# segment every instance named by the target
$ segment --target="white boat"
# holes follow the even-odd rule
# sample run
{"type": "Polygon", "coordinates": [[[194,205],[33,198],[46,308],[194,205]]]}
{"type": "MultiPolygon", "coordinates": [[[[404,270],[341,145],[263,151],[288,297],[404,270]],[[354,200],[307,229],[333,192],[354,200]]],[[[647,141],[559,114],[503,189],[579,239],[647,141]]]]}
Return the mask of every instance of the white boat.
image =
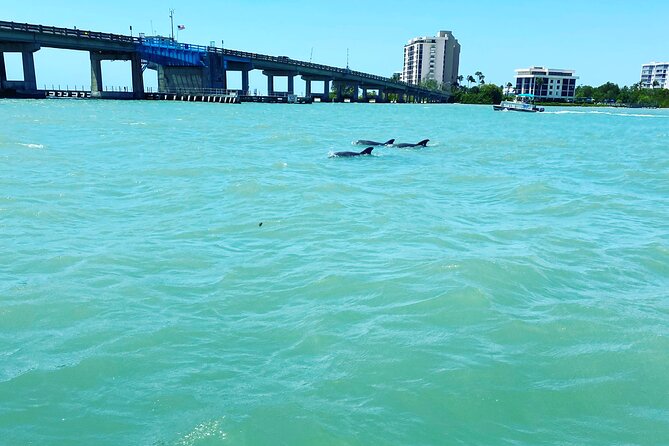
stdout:
{"type": "Polygon", "coordinates": [[[537,107],[533,102],[534,96],[530,94],[518,94],[513,101],[503,101],[498,105],[493,105],[493,109],[496,111],[506,111],[533,112],[543,112],[545,108],[541,107],[537,107]]]}

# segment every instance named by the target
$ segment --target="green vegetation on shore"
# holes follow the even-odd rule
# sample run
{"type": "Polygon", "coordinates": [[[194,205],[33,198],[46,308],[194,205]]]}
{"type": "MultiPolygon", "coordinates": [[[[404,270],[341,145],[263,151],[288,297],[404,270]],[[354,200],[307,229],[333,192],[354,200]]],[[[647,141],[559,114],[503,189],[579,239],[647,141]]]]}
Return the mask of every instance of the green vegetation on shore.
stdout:
{"type": "Polygon", "coordinates": [[[651,89],[642,87],[640,83],[633,84],[631,87],[625,86],[621,88],[616,84],[608,82],[598,87],[594,87],[586,85],[577,87],[575,91],[575,103],[613,105],[669,108],[669,89],[655,88],[651,89]]]}
{"type": "MultiPolygon", "coordinates": [[[[473,75],[468,75],[466,78],[462,75],[458,76],[457,82],[451,88],[451,98],[449,102],[469,104],[499,104],[503,98],[503,89],[495,84],[485,84],[485,77],[482,72],[478,71],[473,75]],[[468,85],[463,85],[464,81],[468,85]]],[[[425,88],[432,90],[438,90],[447,91],[446,87],[434,80],[424,80],[420,85],[425,88]]]]}
{"type": "MultiPolygon", "coordinates": [[[[616,83],[607,82],[597,87],[585,85],[576,87],[574,100],[569,102],[541,102],[545,105],[598,106],[650,107],[669,108],[669,89],[655,88],[642,88],[641,83],[620,87],[616,83]]],[[[467,104],[498,104],[504,99],[510,99],[503,94],[503,87],[485,83],[485,76],[479,71],[473,75],[464,76],[460,75],[451,89],[451,102],[467,104]]],[[[421,81],[421,86],[428,89],[446,91],[446,87],[434,80],[421,81]]]]}

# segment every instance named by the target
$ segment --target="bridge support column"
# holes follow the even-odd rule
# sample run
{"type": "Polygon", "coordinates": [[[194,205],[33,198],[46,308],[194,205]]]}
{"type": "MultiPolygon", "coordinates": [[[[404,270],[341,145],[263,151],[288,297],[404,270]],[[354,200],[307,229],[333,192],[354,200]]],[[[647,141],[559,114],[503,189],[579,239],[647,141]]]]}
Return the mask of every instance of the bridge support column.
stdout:
{"type": "Polygon", "coordinates": [[[24,79],[24,86],[25,90],[36,91],[37,89],[36,77],[34,59],[34,53],[31,51],[23,51],[22,56],[24,79]]]}
{"type": "Polygon", "coordinates": [[[102,69],[101,62],[104,60],[122,60],[131,62],[131,71],[133,98],[138,99],[144,98],[144,91],[143,76],[141,62],[141,55],[136,52],[90,52],[91,71],[91,98],[101,98],[103,94],[103,88],[102,69]]]}
{"type": "Polygon", "coordinates": [[[249,95],[250,93],[249,88],[249,70],[242,70],[242,90],[244,95],[249,95]]]}
{"type": "Polygon", "coordinates": [[[353,94],[351,100],[353,102],[358,102],[359,98],[359,86],[356,84],[354,84],[353,87],[353,94]]]}
{"type": "Polygon", "coordinates": [[[141,61],[141,57],[139,53],[133,53],[131,60],[132,77],[133,99],[144,99],[144,92],[143,75],[141,61]]]}
{"type": "Polygon", "coordinates": [[[287,78],[287,86],[288,94],[290,95],[294,95],[294,76],[292,75],[288,75],[287,78]]]}
{"type": "Polygon", "coordinates": [[[324,91],[322,99],[323,102],[329,102],[330,98],[330,82],[329,80],[325,80],[323,81],[324,85],[323,90],[324,91]]]}
{"type": "Polygon", "coordinates": [[[97,54],[90,52],[91,70],[91,98],[101,98],[103,86],[102,79],[101,57],[97,54]]]}
{"type": "Polygon", "coordinates": [[[310,75],[302,75],[302,79],[305,81],[306,91],[305,93],[306,97],[311,99],[316,98],[320,98],[321,102],[330,102],[330,79],[323,76],[310,75]],[[313,82],[323,82],[323,93],[315,92],[313,90],[313,82]]]}
{"type": "Polygon", "coordinates": [[[275,94],[274,91],[274,76],[272,75],[267,75],[268,85],[267,89],[268,93],[268,96],[271,96],[275,94]]]}
{"type": "Polygon", "coordinates": [[[0,90],[4,90],[4,84],[7,79],[6,74],[6,68],[4,58],[4,53],[0,51],[0,90]]]}
{"type": "Polygon", "coordinates": [[[268,80],[268,95],[279,95],[283,96],[287,94],[290,95],[294,95],[294,76],[297,75],[296,71],[285,70],[264,70],[263,74],[267,76],[268,80]],[[274,86],[274,78],[275,76],[287,77],[287,92],[276,92],[274,86]]]}
{"type": "Polygon", "coordinates": [[[8,43],[2,42],[0,45],[0,90],[5,90],[9,89],[17,91],[32,93],[36,93],[37,87],[34,59],[34,53],[40,49],[40,45],[32,43],[8,43]],[[5,52],[21,53],[22,60],[23,80],[9,80],[7,77],[4,55],[5,52]]]}

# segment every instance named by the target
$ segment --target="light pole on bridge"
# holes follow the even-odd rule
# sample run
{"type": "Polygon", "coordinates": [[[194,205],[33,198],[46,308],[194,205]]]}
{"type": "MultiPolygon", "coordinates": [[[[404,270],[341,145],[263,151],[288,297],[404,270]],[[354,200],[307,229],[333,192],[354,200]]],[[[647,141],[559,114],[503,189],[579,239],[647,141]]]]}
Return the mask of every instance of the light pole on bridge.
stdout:
{"type": "Polygon", "coordinates": [[[169,11],[170,13],[169,18],[170,16],[171,24],[171,38],[173,42],[174,40],[174,30],[173,21],[174,9],[170,9],[169,11]]]}

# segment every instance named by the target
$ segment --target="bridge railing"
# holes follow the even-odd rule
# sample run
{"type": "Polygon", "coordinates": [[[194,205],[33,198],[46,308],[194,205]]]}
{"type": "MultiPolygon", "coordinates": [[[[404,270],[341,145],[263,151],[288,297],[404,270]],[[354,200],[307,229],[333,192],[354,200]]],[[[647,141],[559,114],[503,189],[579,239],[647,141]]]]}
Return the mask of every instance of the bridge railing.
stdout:
{"type": "Polygon", "coordinates": [[[70,37],[86,38],[129,43],[136,43],[138,38],[122,35],[84,30],[57,27],[14,22],[0,21],[0,29],[4,29],[54,35],[70,37]]]}

